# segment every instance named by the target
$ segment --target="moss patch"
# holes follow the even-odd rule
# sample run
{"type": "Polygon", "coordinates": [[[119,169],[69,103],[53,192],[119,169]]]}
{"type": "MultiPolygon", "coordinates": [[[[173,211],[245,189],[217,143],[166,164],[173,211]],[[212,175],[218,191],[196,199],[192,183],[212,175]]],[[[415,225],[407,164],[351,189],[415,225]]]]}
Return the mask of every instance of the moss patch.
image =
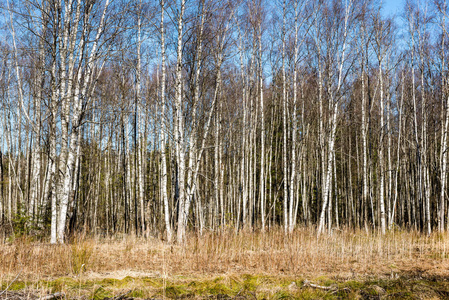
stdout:
{"type": "MultiPolygon", "coordinates": [[[[99,300],[116,297],[120,295],[126,295],[126,298],[144,299],[165,297],[171,299],[212,299],[223,300],[236,299],[245,300],[314,299],[399,299],[410,298],[433,299],[444,299],[449,298],[449,283],[443,278],[416,279],[412,278],[384,279],[356,279],[345,281],[321,277],[307,280],[318,286],[313,287],[304,285],[305,278],[279,277],[247,274],[242,276],[233,275],[210,278],[174,277],[166,281],[159,277],[126,277],[122,279],[105,278],[94,280],[82,280],[78,278],[62,277],[51,281],[29,282],[14,282],[8,290],[13,291],[31,291],[35,288],[37,296],[39,288],[45,288],[52,292],[64,292],[68,298],[81,297],[88,299],[99,300]],[[324,287],[334,287],[331,289],[319,288],[324,287]]],[[[6,288],[7,284],[3,282],[2,289],[6,288]]]]}
{"type": "Polygon", "coordinates": [[[17,281],[10,283],[6,283],[6,282],[2,284],[1,289],[2,291],[6,289],[8,286],[10,284],[8,290],[15,291],[19,291],[25,289],[29,284],[25,283],[27,282],[20,281],[17,281]]]}

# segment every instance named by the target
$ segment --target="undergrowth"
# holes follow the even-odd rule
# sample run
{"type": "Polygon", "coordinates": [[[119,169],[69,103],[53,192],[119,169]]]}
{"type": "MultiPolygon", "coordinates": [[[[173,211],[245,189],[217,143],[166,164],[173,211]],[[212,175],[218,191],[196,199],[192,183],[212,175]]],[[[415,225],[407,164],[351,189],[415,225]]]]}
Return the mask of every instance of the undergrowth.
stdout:
{"type": "Polygon", "coordinates": [[[0,283],[3,289],[20,273],[18,280],[9,288],[17,290],[32,288],[47,292],[63,291],[86,295],[92,299],[111,297],[128,290],[134,298],[162,297],[181,298],[209,296],[219,298],[224,296],[273,299],[298,298],[302,299],[368,297],[381,293],[400,298],[405,295],[423,293],[444,299],[444,295],[449,296],[445,279],[449,277],[448,244],[447,234],[436,233],[429,236],[411,231],[392,230],[385,235],[364,231],[342,230],[317,238],[314,229],[298,228],[293,234],[285,235],[282,229],[263,232],[206,232],[201,237],[190,233],[184,245],[171,244],[155,238],[144,238],[129,236],[102,238],[79,236],[72,238],[68,244],[54,245],[25,236],[0,242],[0,283]],[[321,286],[335,286],[336,290],[329,291],[303,286],[306,278],[321,286]],[[290,288],[293,281],[296,288],[290,288]]]}
{"type": "MultiPolygon", "coordinates": [[[[431,280],[402,278],[393,280],[388,279],[378,280],[361,279],[348,281],[333,279],[326,279],[324,284],[312,287],[305,284],[305,279],[290,277],[276,277],[264,275],[239,276],[231,275],[232,279],[226,276],[222,276],[210,279],[202,277],[172,278],[164,286],[161,278],[152,277],[129,278],[125,280],[105,279],[90,280],[62,278],[51,281],[27,282],[21,282],[16,284],[10,289],[11,293],[18,290],[26,289],[29,293],[34,291],[34,295],[40,296],[50,293],[61,292],[69,298],[85,298],[99,300],[123,296],[141,299],[218,299],[222,300],[229,299],[252,300],[263,299],[267,300],[290,299],[424,299],[446,299],[449,294],[449,283],[443,280],[438,282],[431,280]]],[[[311,279],[314,283],[323,282],[323,278],[311,279]]]]}

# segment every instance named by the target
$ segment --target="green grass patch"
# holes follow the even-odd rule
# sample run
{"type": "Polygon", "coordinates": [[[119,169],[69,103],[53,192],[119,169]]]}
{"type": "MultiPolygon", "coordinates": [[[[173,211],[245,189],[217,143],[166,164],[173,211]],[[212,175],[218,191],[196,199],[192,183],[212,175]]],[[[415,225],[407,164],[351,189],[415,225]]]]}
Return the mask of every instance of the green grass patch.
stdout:
{"type": "Polygon", "coordinates": [[[99,281],[98,284],[102,285],[103,286],[108,286],[119,287],[123,285],[124,284],[122,280],[111,278],[107,278],[99,281]]]}
{"type": "Polygon", "coordinates": [[[8,283],[6,282],[2,284],[1,289],[2,290],[4,290],[9,286],[8,290],[15,291],[19,291],[24,289],[30,285],[29,283],[22,281],[14,281],[16,282],[8,283]]]}
{"type": "Polygon", "coordinates": [[[52,281],[47,281],[43,282],[43,286],[45,286],[49,288],[52,292],[59,292],[68,289],[79,288],[80,284],[79,281],[72,278],[66,277],[62,277],[52,281]]]}
{"type": "MultiPolygon", "coordinates": [[[[35,289],[45,288],[52,292],[64,292],[68,298],[82,297],[86,299],[99,300],[115,297],[126,293],[126,297],[138,299],[160,298],[165,297],[171,299],[211,299],[224,300],[233,299],[270,300],[293,299],[403,299],[411,298],[432,299],[449,299],[449,283],[442,278],[435,278],[425,279],[421,278],[375,279],[355,279],[347,281],[333,280],[323,276],[308,280],[318,286],[317,287],[304,286],[305,278],[267,276],[246,274],[240,276],[234,275],[211,278],[173,277],[165,283],[161,277],[144,277],[140,278],[128,277],[121,279],[108,278],[83,280],[79,278],[63,277],[50,281],[28,282],[19,281],[15,282],[8,288],[12,291],[31,291],[35,289]],[[320,287],[334,287],[331,289],[321,289],[320,287]]],[[[2,282],[2,289],[6,289],[8,282],[2,282]]]]}
{"type": "Polygon", "coordinates": [[[126,297],[139,298],[148,298],[148,294],[147,291],[141,288],[140,288],[132,290],[128,295],[127,293],[126,297]]]}
{"type": "Polygon", "coordinates": [[[289,292],[285,291],[279,291],[275,293],[272,297],[272,299],[276,300],[289,299],[294,299],[294,298],[289,292]]]}
{"type": "MultiPolygon", "coordinates": [[[[326,291],[319,290],[311,288],[305,288],[295,295],[294,299],[303,299],[307,300],[322,299],[339,299],[337,296],[326,291]]],[[[344,299],[346,298],[341,298],[344,299]]]]}
{"type": "Polygon", "coordinates": [[[172,299],[185,298],[193,294],[183,285],[170,285],[165,288],[165,296],[172,299]]]}
{"type": "Polygon", "coordinates": [[[243,289],[246,291],[255,291],[258,286],[260,285],[259,278],[260,277],[252,275],[246,274],[244,275],[243,276],[243,289]]]}
{"type": "Polygon", "coordinates": [[[340,284],[340,288],[348,288],[352,290],[355,290],[363,288],[365,285],[365,283],[364,282],[360,282],[355,280],[351,280],[340,284]]]}
{"type": "Polygon", "coordinates": [[[141,280],[146,286],[150,286],[155,288],[159,288],[163,287],[163,282],[162,278],[157,278],[143,277],[145,278],[141,278],[141,280]]]}
{"type": "Polygon", "coordinates": [[[90,297],[88,298],[95,300],[101,300],[105,298],[109,298],[114,296],[112,292],[106,289],[101,286],[96,286],[93,290],[93,291],[90,297]]]}

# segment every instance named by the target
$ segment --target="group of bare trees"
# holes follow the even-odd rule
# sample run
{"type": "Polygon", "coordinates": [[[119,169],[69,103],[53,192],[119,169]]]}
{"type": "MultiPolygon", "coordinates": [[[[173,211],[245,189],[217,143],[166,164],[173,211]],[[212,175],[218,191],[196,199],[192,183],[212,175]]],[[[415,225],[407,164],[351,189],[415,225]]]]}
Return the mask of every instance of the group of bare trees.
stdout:
{"type": "Polygon", "coordinates": [[[266,230],[278,226],[291,233],[296,226],[316,226],[318,235],[339,227],[375,229],[383,233],[397,226],[429,232],[448,230],[447,177],[449,114],[449,81],[446,54],[449,50],[448,8],[445,0],[425,1],[407,1],[401,16],[391,19],[385,17],[378,1],[346,0],[323,1],[303,0],[280,0],[276,4],[262,0],[134,0],[10,0],[1,3],[2,25],[0,88],[0,223],[18,233],[37,233],[50,236],[51,243],[64,242],[68,234],[80,230],[106,235],[120,232],[159,236],[182,243],[188,231],[221,230],[266,230]]]}

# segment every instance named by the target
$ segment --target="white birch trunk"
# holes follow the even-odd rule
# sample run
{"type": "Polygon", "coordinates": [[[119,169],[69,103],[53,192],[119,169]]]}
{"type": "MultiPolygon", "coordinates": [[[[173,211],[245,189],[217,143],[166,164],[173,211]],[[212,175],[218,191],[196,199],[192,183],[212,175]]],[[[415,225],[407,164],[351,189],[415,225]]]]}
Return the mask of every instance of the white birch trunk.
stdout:
{"type": "MultiPolygon", "coordinates": [[[[197,173],[198,167],[195,165],[200,163],[201,158],[197,158],[197,152],[196,141],[198,129],[197,118],[197,110],[199,102],[200,74],[202,63],[203,30],[205,19],[205,10],[204,3],[202,3],[201,11],[201,19],[197,44],[196,58],[197,58],[194,82],[194,101],[192,109],[192,127],[189,139],[189,163],[187,171],[187,175],[186,198],[183,210],[187,216],[192,202],[194,197],[197,173]]],[[[187,217],[183,220],[185,223],[184,227],[187,227],[187,217]]],[[[218,180],[215,188],[218,189],[218,180]]],[[[218,194],[216,191],[216,196],[218,199],[218,194]]],[[[219,172],[217,172],[216,177],[218,176],[219,172]]],[[[217,153],[218,148],[216,148],[217,153]]]]}
{"type": "MultiPolygon", "coordinates": [[[[245,68],[244,61],[244,55],[243,38],[240,27],[238,27],[239,48],[240,64],[240,72],[242,87],[242,100],[243,120],[242,124],[243,128],[241,138],[242,136],[242,152],[240,166],[241,164],[241,175],[240,173],[241,181],[241,185],[242,193],[241,191],[242,213],[242,226],[245,230],[247,226],[247,217],[248,191],[247,169],[248,161],[248,132],[247,128],[248,124],[247,101],[247,88],[245,68]]],[[[240,220],[240,214],[239,217],[240,220]]]]}
{"type": "Polygon", "coordinates": [[[329,201],[329,195],[331,186],[332,174],[333,159],[335,140],[336,127],[337,123],[338,107],[337,103],[333,103],[332,125],[331,132],[329,136],[328,141],[329,148],[328,153],[327,168],[325,176],[325,181],[322,207],[320,215],[318,230],[317,234],[319,235],[324,232],[325,224],[325,217],[326,209],[329,201]]]}
{"type": "MultiPolygon", "coordinates": [[[[365,75],[366,77],[365,64],[365,58],[366,57],[362,56],[362,72],[361,77],[362,89],[361,94],[362,92],[362,124],[361,128],[362,138],[362,148],[363,164],[362,162],[363,178],[362,201],[362,205],[366,206],[367,204],[369,195],[368,194],[368,137],[367,139],[368,132],[367,107],[366,91],[365,75]]],[[[365,221],[365,225],[367,221],[365,218],[364,223],[365,221]]],[[[366,207],[362,208],[366,211],[366,207]]],[[[362,49],[364,54],[365,49],[362,49]]]]}
{"type": "Polygon", "coordinates": [[[162,159],[161,164],[162,172],[161,177],[162,192],[162,196],[164,208],[164,219],[166,228],[167,240],[170,244],[173,235],[171,226],[169,204],[168,198],[167,181],[167,165],[166,142],[166,118],[165,114],[166,110],[165,91],[166,83],[166,69],[165,34],[164,20],[165,10],[165,5],[164,0],[161,0],[161,48],[162,63],[161,68],[162,68],[161,89],[161,151],[162,159]]]}
{"type": "MultiPolygon", "coordinates": [[[[40,213],[38,209],[39,205],[39,197],[41,193],[41,184],[40,175],[42,166],[41,161],[40,147],[41,129],[41,101],[43,100],[44,70],[45,65],[44,64],[45,56],[44,41],[43,37],[40,37],[39,42],[38,71],[37,78],[35,83],[37,91],[35,93],[34,105],[36,125],[36,132],[33,132],[34,138],[32,156],[32,166],[30,190],[31,188],[30,203],[28,213],[34,221],[37,213],[37,220],[40,216],[40,213]]],[[[48,18],[43,15],[42,26],[42,35],[45,32],[48,25],[48,18]]],[[[48,8],[46,4],[43,9],[43,13],[47,14],[48,8]]]]}
{"type": "Polygon", "coordinates": [[[296,215],[295,202],[295,196],[293,191],[295,191],[296,161],[296,150],[297,138],[296,133],[298,124],[297,119],[297,74],[298,48],[298,4],[296,0],[295,4],[295,26],[294,49],[293,76],[293,102],[292,125],[292,140],[291,151],[292,159],[291,166],[290,185],[289,218],[289,233],[292,233],[296,222],[296,215]]]}
{"type": "Polygon", "coordinates": [[[284,189],[283,202],[284,230],[287,234],[289,225],[288,227],[289,222],[288,217],[288,179],[287,156],[287,133],[288,129],[287,120],[287,108],[286,81],[286,74],[285,57],[286,53],[285,49],[286,43],[285,39],[286,37],[286,1],[284,0],[283,3],[283,16],[282,39],[282,91],[283,113],[283,185],[284,189]]]}
{"type": "MultiPolygon", "coordinates": [[[[441,184],[441,188],[439,208],[438,223],[439,231],[443,232],[445,228],[445,206],[446,200],[447,168],[447,163],[448,141],[449,119],[449,96],[446,96],[446,107],[444,107],[444,101],[442,101],[442,108],[445,113],[444,124],[441,135],[440,165],[441,173],[440,180],[441,184]]],[[[444,76],[441,77],[444,78],[444,76]]],[[[443,95],[444,98],[444,92],[443,95]]]]}
{"type": "MultiPolygon", "coordinates": [[[[319,236],[324,232],[325,222],[325,214],[328,203],[331,199],[329,198],[331,186],[335,142],[337,123],[338,107],[338,103],[341,96],[340,92],[343,82],[343,68],[345,60],[347,41],[346,39],[348,35],[348,26],[352,1],[350,1],[345,8],[344,30],[342,40],[343,42],[338,64],[338,72],[337,81],[334,92],[330,92],[330,98],[329,100],[333,111],[331,119],[331,129],[328,141],[328,147],[327,168],[325,176],[325,181],[323,195],[323,201],[320,215],[320,219],[317,234],[319,236]]],[[[330,73],[328,78],[332,78],[332,73],[330,73]]]]}
{"type": "Polygon", "coordinates": [[[138,195],[140,207],[141,230],[141,234],[144,235],[146,226],[145,213],[145,184],[144,180],[145,172],[144,164],[146,153],[146,141],[144,131],[144,123],[143,106],[143,102],[141,94],[141,72],[142,74],[141,65],[141,19],[141,15],[142,3],[140,0],[138,16],[137,33],[137,59],[136,82],[137,113],[136,119],[137,117],[138,135],[138,148],[136,149],[138,157],[137,158],[138,195]]]}
{"type": "Polygon", "coordinates": [[[51,227],[50,240],[51,244],[57,243],[57,201],[56,194],[57,196],[56,185],[56,148],[57,144],[56,137],[56,117],[58,112],[57,101],[60,91],[57,85],[56,78],[57,72],[56,49],[53,49],[53,59],[51,73],[51,83],[50,81],[51,88],[50,111],[50,135],[49,137],[50,141],[49,143],[50,145],[48,161],[48,181],[48,185],[43,199],[48,199],[51,195],[51,227]]]}
{"type": "MultiPolygon", "coordinates": [[[[100,21],[92,47],[86,61],[86,73],[78,72],[75,84],[75,89],[73,105],[72,120],[72,130],[70,136],[70,144],[68,150],[68,154],[66,168],[64,174],[60,206],[58,230],[58,242],[63,244],[64,240],[68,206],[70,197],[70,193],[77,147],[79,142],[78,130],[80,130],[82,114],[82,96],[88,96],[87,93],[91,80],[92,73],[94,70],[94,61],[97,55],[99,41],[104,29],[105,17],[109,4],[109,0],[106,0],[102,13],[100,21]]],[[[88,25],[85,20],[83,31],[84,29],[83,35],[86,36],[88,28],[88,25]]],[[[79,48],[84,49],[83,39],[81,39],[79,48]]],[[[86,19],[89,16],[85,16],[86,19]]]]}
{"type": "Polygon", "coordinates": [[[439,198],[438,209],[438,229],[440,232],[444,232],[445,216],[445,203],[447,168],[447,138],[449,126],[449,98],[445,98],[445,94],[444,92],[447,88],[445,78],[445,55],[446,28],[446,1],[444,1],[442,8],[443,9],[441,27],[443,32],[441,44],[442,65],[441,80],[442,91],[441,96],[441,123],[444,125],[441,131],[441,138],[440,161],[440,180],[441,190],[439,198]],[[445,105],[445,101],[446,99],[446,108],[445,105]]]}
{"type": "MultiPolygon", "coordinates": [[[[422,127],[422,151],[423,155],[422,170],[423,182],[425,213],[425,225],[427,232],[427,234],[431,234],[430,204],[430,188],[428,163],[427,152],[428,152],[427,143],[427,101],[425,92],[424,69],[425,65],[424,63],[424,59],[422,56],[421,61],[421,102],[422,100],[421,110],[423,122],[422,127]]],[[[420,55],[424,56],[424,51],[422,51],[420,55]]]]}
{"type": "MultiPolygon", "coordinates": [[[[61,41],[58,42],[60,63],[60,88],[61,106],[61,138],[59,166],[59,171],[60,176],[57,176],[58,180],[56,185],[57,189],[58,199],[64,199],[68,191],[65,191],[65,178],[71,176],[67,172],[70,168],[68,159],[69,143],[70,105],[75,105],[73,102],[72,88],[80,83],[72,81],[75,62],[75,46],[78,30],[71,31],[73,24],[78,24],[81,19],[81,1],[76,1],[76,9],[75,16],[72,16],[72,11],[74,4],[74,0],[64,1],[64,13],[62,16],[62,9],[63,1],[59,0],[56,4],[61,14],[57,16],[59,20],[58,25],[58,34],[61,35],[61,41]]],[[[81,40],[79,49],[83,49],[85,41],[81,40]]],[[[78,53],[78,59],[82,54],[78,53]]]]}
{"type": "Polygon", "coordinates": [[[262,20],[260,20],[258,41],[259,45],[259,58],[258,56],[259,64],[259,93],[260,99],[261,121],[261,144],[260,167],[260,204],[262,227],[262,231],[265,231],[265,178],[265,119],[264,110],[263,77],[262,54],[262,20]]]}
{"type": "Polygon", "coordinates": [[[383,85],[382,61],[380,58],[379,65],[380,92],[380,118],[381,116],[380,124],[381,128],[380,137],[380,142],[379,140],[380,146],[379,154],[380,174],[380,209],[381,229],[381,233],[384,234],[386,233],[386,225],[385,202],[385,191],[384,184],[385,180],[384,176],[385,172],[384,159],[384,147],[383,143],[384,137],[384,108],[383,85]]]}
{"type": "Polygon", "coordinates": [[[177,157],[178,171],[177,178],[179,190],[179,195],[178,204],[179,208],[178,219],[177,242],[180,244],[184,243],[186,230],[186,223],[188,212],[185,211],[185,193],[186,195],[185,186],[185,163],[184,121],[182,103],[182,58],[183,32],[185,4],[185,0],[181,0],[180,14],[177,17],[178,27],[177,31],[178,35],[177,42],[177,54],[176,77],[175,109],[176,111],[176,123],[177,127],[175,130],[175,137],[177,157]]]}
{"type": "Polygon", "coordinates": [[[392,192],[393,184],[393,170],[391,153],[392,145],[392,140],[391,117],[391,101],[392,103],[390,92],[388,92],[387,97],[387,124],[388,144],[387,148],[388,164],[388,193],[387,195],[388,199],[388,203],[387,214],[388,220],[387,221],[389,225],[391,224],[391,220],[389,218],[391,217],[392,205],[392,196],[393,190],[392,192]]]}

